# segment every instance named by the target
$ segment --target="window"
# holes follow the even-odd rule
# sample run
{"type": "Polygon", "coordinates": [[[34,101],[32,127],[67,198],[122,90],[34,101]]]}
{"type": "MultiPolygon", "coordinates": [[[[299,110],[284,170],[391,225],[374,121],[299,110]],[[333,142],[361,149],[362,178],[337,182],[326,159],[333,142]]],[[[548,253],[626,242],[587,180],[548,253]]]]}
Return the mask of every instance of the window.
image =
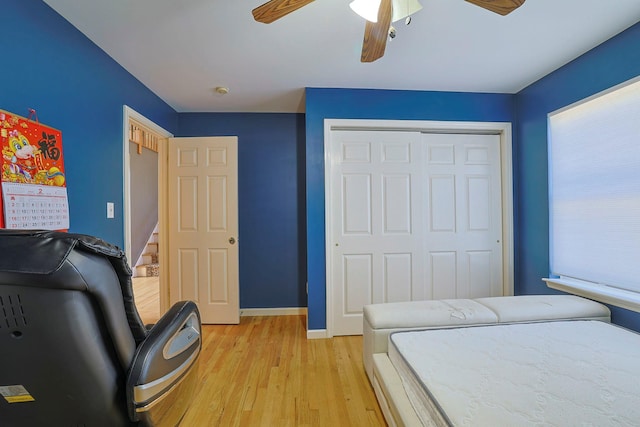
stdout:
{"type": "Polygon", "coordinates": [[[549,114],[549,172],[551,271],[556,278],[546,279],[549,286],[640,312],[640,77],[631,81],[562,109],[549,114]]]}

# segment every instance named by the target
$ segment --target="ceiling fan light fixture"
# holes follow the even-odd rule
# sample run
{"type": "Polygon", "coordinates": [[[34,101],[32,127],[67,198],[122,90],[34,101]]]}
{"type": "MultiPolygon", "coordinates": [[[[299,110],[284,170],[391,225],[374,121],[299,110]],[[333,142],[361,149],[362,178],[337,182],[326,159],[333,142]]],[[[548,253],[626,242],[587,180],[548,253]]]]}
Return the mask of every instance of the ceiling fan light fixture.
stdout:
{"type": "Polygon", "coordinates": [[[352,10],[361,17],[370,22],[376,23],[378,18],[378,11],[380,7],[381,0],[353,0],[349,5],[352,10]]]}
{"type": "Polygon", "coordinates": [[[402,19],[406,18],[422,9],[422,5],[420,4],[418,0],[392,0],[392,16],[391,21],[396,22],[402,19]]]}

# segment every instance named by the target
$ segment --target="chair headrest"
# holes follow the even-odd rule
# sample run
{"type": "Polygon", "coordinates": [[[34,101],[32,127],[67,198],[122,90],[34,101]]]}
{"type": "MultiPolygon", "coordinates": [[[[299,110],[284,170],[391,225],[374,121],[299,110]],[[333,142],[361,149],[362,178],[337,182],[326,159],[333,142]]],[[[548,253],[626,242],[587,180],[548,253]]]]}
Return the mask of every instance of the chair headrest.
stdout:
{"type": "Polygon", "coordinates": [[[93,236],[54,231],[34,230],[0,230],[3,251],[11,256],[0,257],[0,270],[8,272],[38,274],[50,274],[58,270],[66,260],[70,252],[78,245],[88,251],[105,256],[119,264],[125,274],[132,275],[123,251],[117,247],[93,236]]]}
{"type": "MultiPolygon", "coordinates": [[[[125,254],[120,248],[93,236],[56,231],[38,230],[12,230],[0,229],[0,253],[12,255],[0,257],[0,272],[9,276],[25,274],[32,276],[53,274],[61,270],[74,250],[91,253],[105,257],[111,264],[118,278],[122,294],[125,313],[136,343],[140,342],[146,337],[147,331],[139,316],[134,302],[131,278],[132,273],[127,261],[125,254]]],[[[92,293],[102,304],[104,289],[88,286],[84,280],[72,282],[42,284],[39,280],[37,286],[85,290],[92,293]]]]}

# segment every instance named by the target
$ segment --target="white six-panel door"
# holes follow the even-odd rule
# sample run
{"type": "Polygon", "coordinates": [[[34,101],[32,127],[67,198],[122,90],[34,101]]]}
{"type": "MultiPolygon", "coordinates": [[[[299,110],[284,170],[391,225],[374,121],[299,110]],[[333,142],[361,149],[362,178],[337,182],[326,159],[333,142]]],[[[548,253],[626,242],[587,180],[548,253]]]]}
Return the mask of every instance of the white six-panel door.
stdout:
{"type": "Polygon", "coordinates": [[[364,305],[376,301],[404,301],[421,298],[423,292],[419,284],[423,275],[423,265],[419,259],[422,253],[422,223],[419,219],[422,195],[421,170],[421,146],[419,133],[384,131],[337,131],[332,133],[331,150],[333,159],[331,183],[333,202],[332,266],[334,335],[362,333],[362,310],[364,305]]]}
{"type": "Polygon", "coordinates": [[[497,135],[426,134],[416,132],[386,131],[332,131],[331,136],[331,165],[330,188],[331,200],[330,263],[331,267],[328,292],[332,292],[332,335],[362,334],[362,309],[365,304],[430,299],[478,297],[501,295],[502,291],[500,141],[497,135]]]}
{"type": "Polygon", "coordinates": [[[192,300],[197,303],[203,323],[239,324],[239,273],[237,179],[237,137],[202,137],[198,138],[170,138],[168,150],[168,219],[169,239],[168,262],[171,303],[181,300],[192,300]]]}
{"type": "Polygon", "coordinates": [[[425,151],[424,168],[428,185],[424,216],[427,223],[424,238],[424,257],[427,273],[425,280],[425,299],[472,298],[503,295],[502,262],[502,217],[499,139],[497,135],[443,134],[423,134],[422,139],[425,151]]]}

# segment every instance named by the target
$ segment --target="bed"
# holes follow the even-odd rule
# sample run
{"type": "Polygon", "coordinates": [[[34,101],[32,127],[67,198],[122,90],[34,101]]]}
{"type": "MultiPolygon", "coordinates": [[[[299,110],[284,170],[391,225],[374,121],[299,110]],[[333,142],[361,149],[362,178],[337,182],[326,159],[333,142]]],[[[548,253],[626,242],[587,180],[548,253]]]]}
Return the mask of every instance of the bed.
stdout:
{"type": "Polygon", "coordinates": [[[364,356],[366,369],[385,417],[389,425],[424,426],[603,426],[640,426],[640,335],[609,323],[610,315],[606,306],[579,297],[557,296],[505,297],[474,300],[453,300],[371,305],[365,307],[364,356]]]}

